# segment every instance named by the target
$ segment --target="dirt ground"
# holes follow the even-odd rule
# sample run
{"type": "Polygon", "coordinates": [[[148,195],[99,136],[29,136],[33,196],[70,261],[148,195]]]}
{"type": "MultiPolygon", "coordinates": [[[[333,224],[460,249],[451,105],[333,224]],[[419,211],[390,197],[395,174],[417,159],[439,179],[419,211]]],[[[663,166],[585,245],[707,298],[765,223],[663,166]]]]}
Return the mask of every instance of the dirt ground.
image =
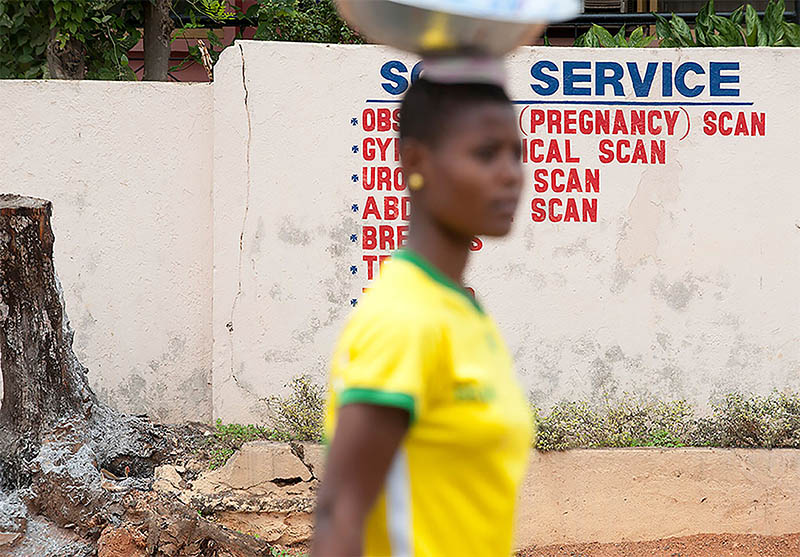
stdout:
{"type": "Polygon", "coordinates": [[[568,545],[556,545],[544,547],[529,548],[518,553],[517,557],[800,557],[800,533],[775,537],[723,534],[715,535],[705,534],[678,538],[671,538],[645,542],[595,543],[568,545]]]}

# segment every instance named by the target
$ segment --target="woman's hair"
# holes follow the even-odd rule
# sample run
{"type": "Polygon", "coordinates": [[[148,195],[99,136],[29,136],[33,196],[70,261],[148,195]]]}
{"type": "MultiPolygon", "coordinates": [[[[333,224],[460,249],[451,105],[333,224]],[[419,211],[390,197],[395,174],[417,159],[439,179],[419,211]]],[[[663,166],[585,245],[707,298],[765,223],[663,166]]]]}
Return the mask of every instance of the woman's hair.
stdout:
{"type": "Polygon", "coordinates": [[[440,138],[450,119],[461,111],[472,105],[490,102],[510,104],[510,100],[503,88],[497,85],[483,83],[465,84],[448,84],[432,82],[420,77],[415,81],[408,90],[403,100],[400,111],[399,134],[401,139],[412,138],[432,146],[440,138]]]}

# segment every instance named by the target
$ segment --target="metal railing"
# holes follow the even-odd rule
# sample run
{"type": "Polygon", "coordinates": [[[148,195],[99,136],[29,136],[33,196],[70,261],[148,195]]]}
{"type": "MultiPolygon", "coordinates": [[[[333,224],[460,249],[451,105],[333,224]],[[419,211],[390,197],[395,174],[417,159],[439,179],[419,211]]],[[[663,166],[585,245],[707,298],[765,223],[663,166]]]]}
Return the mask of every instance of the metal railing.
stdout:
{"type": "MultiPolygon", "coordinates": [[[[632,13],[591,13],[583,14],[573,19],[563,23],[553,25],[553,27],[581,25],[585,26],[589,26],[594,23],[601,25],[654,25],[656,22],[656,14],[650,13],[632,13]]],[[[697,17],[697,13],[692,12],[675,14],[683,18],[689,23],[694,23],[697,17]]],[[[786,11],[783,16],[789,21],[798,21],[798,13],[794,11],[786,11]]],[[[674,14],[666,12],[658,14],[669,19],[674,14]]],[[[729,17],[732,12],[719,12],[717,15],[729,17]]],[[[759,16],[763,17],[764,13],[759,11],[759,16]]]]}
{"type": "MultiPolygon", "coordinates": [[[[605,27],[618,28],[624,25],[627,27],[656,25],[657,15],[670,19],[674,13],[663,12],[658,14],[650,13],[586,13],[566,22],[550,25],[549,30],[572,30],[575,37],[580,33],[595,24],[605,27]]],[[[785,11],[784,16],[787,21],[794,21],[800,24],[800,0],[795,0],[795,11],[785,11]]],[[[677,13],[675,15],[682,17],[687,23],[692,24],[696,23],[697,13],[693,12],[677,13]]],[[[729,17],[733,12],[717,12],[719,16],[729,17]]],[[[758,12],[759,17],[764,17],[764,12],[758,12]]]]}

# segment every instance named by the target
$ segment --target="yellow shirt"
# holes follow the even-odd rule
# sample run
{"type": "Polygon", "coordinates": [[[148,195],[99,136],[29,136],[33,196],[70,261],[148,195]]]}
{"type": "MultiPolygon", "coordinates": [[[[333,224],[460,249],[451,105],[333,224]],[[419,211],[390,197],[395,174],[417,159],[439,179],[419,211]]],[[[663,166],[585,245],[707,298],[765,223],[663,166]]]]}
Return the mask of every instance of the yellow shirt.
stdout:
{"type": "Polygon", "coordinates": [[[341,337],[332,361],[329,403],[326,416],[326,435],[332,440],[338,408],[349,403],[369,403],[406,409],[411,415],[411,426],[392,463],[383,490],[366,521],[363,548],[366,556],[470,557],[511,555],[516,494],[526,466],[532,431],[530,411],[513,372],[512,361],[494,323],[465,291],[412,252],[400,251],[384,264],[379,281],[363,298],[341,337]]]}

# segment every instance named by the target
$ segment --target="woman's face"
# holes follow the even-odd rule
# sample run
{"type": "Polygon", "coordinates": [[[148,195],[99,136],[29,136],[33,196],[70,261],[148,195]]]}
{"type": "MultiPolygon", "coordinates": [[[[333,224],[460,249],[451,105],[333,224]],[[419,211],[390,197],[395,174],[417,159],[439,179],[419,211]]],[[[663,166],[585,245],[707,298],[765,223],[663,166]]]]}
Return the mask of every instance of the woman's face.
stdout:
{"type": "Polygon", "coordinates": [[[493,236],[505,236],[510,230],[523,183],[520,144],[515,115],[511,106],[496,102],[486,102],[472,105],[451,117],[435,145],[425,147],[418,158],[419,163],[414,171],[421,172],[425,186],[413,195],[414,211],[422,210],[451,232],[470,238],[480,235],[493,236]]]}

